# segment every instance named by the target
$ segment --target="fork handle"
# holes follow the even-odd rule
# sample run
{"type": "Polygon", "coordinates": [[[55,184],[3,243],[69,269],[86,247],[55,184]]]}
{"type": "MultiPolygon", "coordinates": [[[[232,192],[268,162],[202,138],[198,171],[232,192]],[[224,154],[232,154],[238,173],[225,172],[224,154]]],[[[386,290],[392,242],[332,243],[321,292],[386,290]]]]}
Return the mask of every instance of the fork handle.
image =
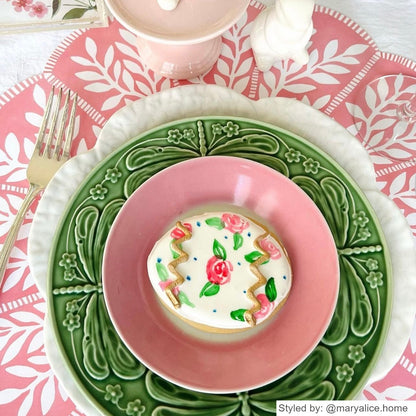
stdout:
{"type": "Polygon", "coordinates": [[[2,282],[8,262],[11,251],[15,243],[18,233],[28,209],[38,193],[43,189],[38,186],[31,184],[27,193],[17,214],[6,238],[2,248],[0,252],[0,288],[2,283],[2,282]]]}

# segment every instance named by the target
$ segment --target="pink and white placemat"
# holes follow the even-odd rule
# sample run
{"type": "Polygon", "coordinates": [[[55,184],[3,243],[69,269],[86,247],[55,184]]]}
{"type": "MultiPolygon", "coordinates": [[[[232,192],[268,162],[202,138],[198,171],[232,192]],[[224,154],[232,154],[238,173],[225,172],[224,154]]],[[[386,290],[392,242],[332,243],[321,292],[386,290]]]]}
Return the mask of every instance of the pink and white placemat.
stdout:
{"type": "MultiPolygon", "coordinates": [[[[303,101],[335,119],[352,132],[357,133],[352,118],[353,106],[359,105],[364,115],[368,113],[366,106],[372,103],[359,101],[357,94],[368,81],[383,75],[402,73],[416,77],[416,63],[402,57],[381,52],[366,32],[348,18],[326,8],[316,6],[314,17],[314,32],[309,46],[310,62],[302,68],[289,61],[280,62],[271,72],[263,73],[256,70],[249,37],[252,22],[263,6],[253,0],[245,15],[223,38],[223,52],[214,68],[200,77],[186,81],[175,81],[159,77],[146,68],[136,51],[134,35],[113,20],[107,28],[79,30],[70,35],[52,55],[43,74],[29,79],[0,96],[0,244],[3,240],[28,187],[25,177],[26,166],[30,157],[46,99],[51,84],[69,88],[79,93],[80,99],[76,125],[75,153],[81,153],[92,147],[105,121],[116,111],[128,103],[165,89],[187,84],[216,84],[228,87],[254,100],[270,96],[290,97],[303,101]]],[[[51,370],[46,358],[43,343],[43,320],[45,312],[45,302],[34,283],[27,262],[27,242],[28,232],[36,207],[36,202],[32,207],[20,231],[6,274],[0,299],[0,408],[3,414],[36,415],[59,414],[77,415],[81,414],[63,390],[51,370]]],[[[380,158],[369,149],[374,163],[380,189],[392,199],[403,212],[416,236],[416,199],[415,188],[416,168],[414,163],[402,162],[393,163],[387,158],[380,158]]],[[[416,326],[405,351],[397,364],[384,379],[367,387],[364,393],[368,399],[408,400],[416,398],[416,326]]]]}

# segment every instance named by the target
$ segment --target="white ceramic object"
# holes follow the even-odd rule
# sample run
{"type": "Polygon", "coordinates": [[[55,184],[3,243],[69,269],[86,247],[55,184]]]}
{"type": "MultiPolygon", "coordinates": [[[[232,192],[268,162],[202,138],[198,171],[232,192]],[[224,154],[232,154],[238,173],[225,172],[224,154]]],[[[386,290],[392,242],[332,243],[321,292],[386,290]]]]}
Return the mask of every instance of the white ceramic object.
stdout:
{"type": "Polygon", "coordinates": [[[254,21],[251,36],[251,42],[257,67],[262,71],[268,71],[279,60],[292,59],[300,65],[307,64],[309,57],[306,47],[313,30],[312,16],[314,7],[314,0],[276,0],[274,5],[270,6],[261,12],[254,21]]]}
{"type": "Polygon", "coordinates": [[[176,8],[180,0],[157,0],[159,4],[160,7],[164,10],[168,10],[168,11],[172,10],[176,8]]]}
{"type": "MultiPolygon", "coordinates": [[[[51,181],[39,203],[29,236],[28,253],[31,272],[42,295],[46,298],[48,261],[55,231],[70,197],[93,167],[112,151],[132,137],[165,123],[183,118],[207,115],[231,115],[251,118],[277,125],[307,139],[333,157],[354,179],[372,204],[384,231],[391,256],[393,271],[393,306],[391,322],[384,347],[367,383],[371,383],[384,377],[399,359],[408,341],[413,324],[416,304],[414,297],[416,290],[416,263],[413,237],[406,220],[395,204],[377,189],[373,167],[367,153],[358,141],[339,124],[319,111],[296,100],[281,98],[266,98],[254,102],[229,89],[213,85],[190,85],[167,90],[134,102],[115,113],[103,128],[96,146],[88,152],[70,160],[51,181]]],[[[88,416],[102,416],[75,382],[58,347],[50,319],[45,318],[45,345],[49,362],[71,398],[88,416]]],[[[359,394],[357,398],[362,399],[363,395],[359,394]]]]}

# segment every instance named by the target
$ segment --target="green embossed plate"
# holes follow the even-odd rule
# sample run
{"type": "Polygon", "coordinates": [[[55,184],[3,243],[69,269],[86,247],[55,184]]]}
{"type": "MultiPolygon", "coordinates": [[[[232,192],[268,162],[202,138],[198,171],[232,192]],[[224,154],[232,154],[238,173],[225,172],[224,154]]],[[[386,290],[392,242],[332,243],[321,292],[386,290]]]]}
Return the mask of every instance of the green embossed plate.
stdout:
{"type": "Polygon", "coordinates": [[[86,178],[71,200],[58,228],[51,255],[48,282],[48,303],[50,315],[58,341],[69,366],[80,387],[101,412],[114,415],[200,415],[207,411],[211,415],[274,415],[276,399],[351,399],[365,383],[383,345],[391,309],[391,266],[383,234],[373,210],[362,192],[343,169],[319,149],[302,139],[274,126],[250,120],[231,117],[203,117],[174,122],[152,130],[132,140],[104,159],[86,178]],[[339,297],[334,316],[322,341],[306,360],[285,377],[259,389],[244,393],[224,395],[213,395],[193,392],[174,385],[153,374],[133,358],[113,328],[104,303],[101,284],[101,262],[107,234],[121,206],[140,184],[160,170],[180,161],[208,155],[224,155],[242,157],[265,164],[289,177],[313,199],[327,220],[338,249],[341,276],[339,297]]]}

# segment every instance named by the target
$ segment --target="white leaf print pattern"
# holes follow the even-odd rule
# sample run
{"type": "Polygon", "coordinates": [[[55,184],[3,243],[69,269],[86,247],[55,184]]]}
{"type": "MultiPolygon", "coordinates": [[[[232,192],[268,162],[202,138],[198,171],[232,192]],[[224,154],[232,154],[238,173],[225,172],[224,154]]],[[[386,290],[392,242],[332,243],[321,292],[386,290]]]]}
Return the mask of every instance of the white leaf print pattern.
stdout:
{"type": "Polygon", "coordinates": [[[55,398],[55,381],[53,377],[49,377],[44,385],[42,389],[41,398],[41,407],[43,415],[46,415],[52,406],[55,398]]]}
{"type": "Polygon", "coordinates": [[[87,37],[85,41],[85,47],[88,57],[82,56],[75,56],[71,57],[72,61],[79,65],[81,70],[74,73],[79,80],[85,81],[84,90],[94,93],[101,94],[105,94],[99,111],[108,111],[113,110],[141,97],[149,95],[159,90],[160,85],[163,85],[162,77],[155,74],[144,66],[137,52],[134,36],[124,29],[120,28],[119,33],[122,39],[125,43],[118,41],[107,49],[103,58],[99,59],[97,55],[98,51],[98,46],[92,38],[87,37]]]}
{"type": "Polygon", "coordinates": [[[10,316],[20,323],[29,324],[36,324],[40,326],[44,325],[43,324],[43,318],[38,315],[34,313],[25,311],[18,311],[20,312],[15,312],[10,314],[10,316]]]}
{"type": "MultiPolygon", "coordinates": [[[[35,137],[31,140],[25,137],[17,137],[15,133],[11,132],[7,134],[4,143],[4,151],[0,149],[0,177],[5,176],[4,182],[11,183],[15,183],[26,181],[26,174],[27,164],[33,152],[35,137]]],[[[45,101],[45,91],[38,85],[36,85],[33,90],[33,98],[35,103],[39,105],[40,109],[40,113],[30,112],[25,112],[25,120],[30,124],[34,126],[38,129],[41,123],[45,101]]]]}
{"type": "Polygon", "coordinates": [[[40,301],[30,304],[29,309],[13,311],[0,319],[0,345],[4,354],[0,363],[5,372],[10,375],[7,387],[1,384],[0,391],[0,406],[17,401],[19,411],[14,414],[25,416],[34,413],[34,403],[40,403],[42,414],[48,414],[57,398],[61,396],[64,401],[68,399],[66,393],[62,394],[60,388],[56,389],[57,382],[45,354],[43,340],[43,322],[45,307],[45,302],[40,301]]]}
{"type": "Polygon", "coordinates": [[[7,368],[6,367],[6,372],[21,378],[32,378],[37,376],[37,371],[32,367],[20,365],[15,365],[17,366],[11,366],[7,368]]]}
{"type": "MultiPolygon", "coordinates": [[[[235,25],[223,35],[224,42],[222,52],[216,64],[216,73],[214,74],[215,84],[225,86],[241,93],[248,88],[251,78],[251,70],[254,64],[254,58],[250,52],[250,43],[249,39],[250,33],[251,23],[247,23],[247,14],[235,25]]],[[[195,78],[194,83],[205,83],[205,74],[195,78]]]]}
{"type": "Polygon", "coordinates": [[[16,416],[25,416],[29,414],[30,410],[31,406],[32,408],[34,394],[32,389],[30,389],[29,392],[23,401],[19,409],[18,415],[16,416]]]}
{"type": "Polygon", "coordinates": [[[47,360],[46,356],[40,355],[36,356],[30,356],[28,359],[29,362],[36,365],[45,365],[49,363],[48,358],[47,360]]]}
{"type": "Polygon", "coordinates": [[[34,102],[38,105],[40,109],[44,109],[46,105],[46,93],[44,89],[39,85],[35,85],[34,89],[33,90],[33,94],[34,102]]]}
{"type": "Polygon", "coordinates": [[[327,105],[331,97],[329,94],[328,94],[319,98],[314,102],[311,103],[311,102],[307,96],[306,95],[304,96],[303,97],[301,101],[306,104],[315,108],[316,109],[320,110],[321,109],[327,105]]]}
{"type": "Polygon", "coordinates": [[[404,188],[406,184],[406,174],[407,173],[403,172],[400,174],[391,182],[390,187],[390,196],[391,198],[398,197],[400,193],[404,188]]]}
{"type": "Polygon", "coordinates": [[[96,59],[97,52],[97,48],[96,44],[92,38],[88,37],[87,36],[85,44],[86,50],[89,56],[94,60],[96,59]]]}
{"type": "MultiPolygon", "coordinates": [[[[15,214],[19,208],[21,204],[23,197],[19,197],[10,193],[5,195],[6,196],[0,199],[0,236],[5,236],[8,232],[14,220],[15,214]]],[[[21,265],[27,265],[27,259],[25,254],[17,246],[13,248],[10,259],[10,262],[22,261],[21,265]]],[[[29,230],[30,225],[26,223],[20,227],[19,232],[17,237],[17,241],[21,240],[27,237],[29,230]]],[[[6,278],[3,288],[4,291],[9,288],[7,282],[9,278],[6,278]]],[[[31,213],[29,212],[27,218],[31,218],[31,213]]]]}
{"type": "Polygon", "coordinates": [[[391,164],[398,160],[409,158],[416,153],[416,124],[403,122],[398,119],[396,113],[397,105],[405,101],[410,87],[406,87],[403,76],[399,75],[393,79],[381,78],[374,84],[368,84],[365,89],[363,100],[358,100],[357,104],[347,104],[347,111],[354,116],[359,123],[359,131],[360,135],[363,139],[363,143],[370,151],[371,156],[378,156],[377,163],[384,164],[391,164]]]}
{"type": "Polygon", "coordinates": [[[9,344],[0,364],[4,365],[8,363],[14,359],[20,352],[25,341],[25,340],[24,336],[20,336],[20,337],[16,339],[9,344]]]}
{"type": "Polygon", "coordinates": [[[0,390],[0,405],[4,405],[5,404],[10,403],[17,399],[22,393],[20,389],[10,388],[4,390],[0,390]]]}
{"type": "Polygon", "coordinates": [[[26,177],[27,160],[22,159],[21,153],[26,154],[27,152],[26,147],[33,149],[33,145],[31,146],[27,143],[27,139],[20,140],[14,133],[10,132],[6,137],[4,151],[0,149],[0,177],[4,177],[3,181],[9,183],[16,183],[21,181],[25,181],[26,177]],[[22,152],[21,144],[22,140],[24,143],[24,152],[22,152]]]}
{"type": "Polygon", "coordinates": [[[325,47],[321,58],[317,48],[309,48],[310,53],[307,65],[303,67],[290,60],[282,60],[277,62],[274,67],[278,70],[264,74],[264,80],[271,96],[277,96],[281,91],[286,91],[300,95],[317,89],[316,83],[321,84],[331,85],[340,83],[337,77],[351,72],[351,67],[355,65],[359,65],[360,61],[355,57],[365,52],[368,48],[368,45],[362,44],[356,44],[346,48],[343,52],[339,50],[339,42],[336,38],[329,41],[325,47]]]}
{"type": "Polygon", "coordinates": [[[413,389],[405,386],[394,386],[387,388],[383,393],[384,399],[387,400],[408,400],[413,396],[416,394],[416,390],[413,389]]]}

